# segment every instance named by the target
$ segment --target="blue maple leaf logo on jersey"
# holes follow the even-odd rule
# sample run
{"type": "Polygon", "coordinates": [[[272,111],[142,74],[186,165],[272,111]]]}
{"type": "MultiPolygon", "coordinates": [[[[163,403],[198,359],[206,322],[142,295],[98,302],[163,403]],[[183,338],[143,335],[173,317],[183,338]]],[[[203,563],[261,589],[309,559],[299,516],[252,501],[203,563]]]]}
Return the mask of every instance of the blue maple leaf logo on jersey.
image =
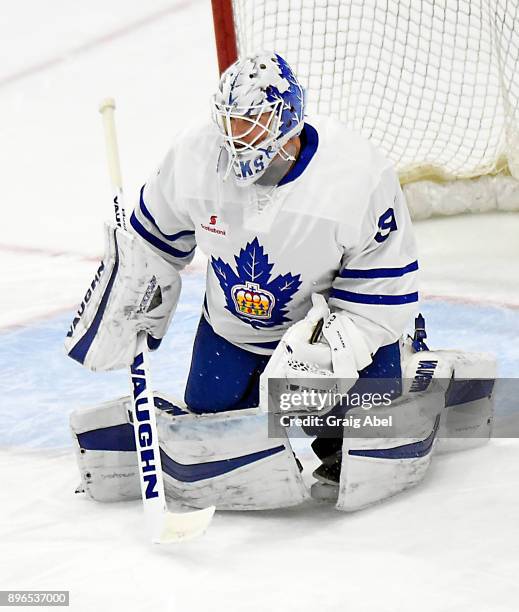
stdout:
{"type": "Polygon", "coordinates": [[[248,323],[255,329],[273,327],[289,321],[286,306],[301,285],[300,274],[294,276],[290,273],[279,275],[274,279],[270,280],[273,264],[269,260],[257,238],[250,242],[235,258],[237,274],[227,262],[220,259],[211,258],[211,265],[218,279],[226,298],[226,309],[243,321],[248,323]]]}

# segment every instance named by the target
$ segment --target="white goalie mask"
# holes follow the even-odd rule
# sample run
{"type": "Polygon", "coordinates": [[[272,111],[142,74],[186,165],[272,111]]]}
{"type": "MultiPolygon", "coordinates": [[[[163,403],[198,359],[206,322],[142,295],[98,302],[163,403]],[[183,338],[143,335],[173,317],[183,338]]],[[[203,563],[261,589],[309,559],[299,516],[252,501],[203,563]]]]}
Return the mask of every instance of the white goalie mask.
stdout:
{"type": "Polygon", "coordinates": [[[271,162],[278,154],[285,160],[296,159],[284,148],[289,140],[300,133],[304,124],[304,92],[285,60],[275,53],[264,52],[237,61],[224,72],[220,80],[219,88],[213,99],[213,117],[223,138],[223,143],[218,167],[225,181],[232,172],[237,185],[245,186],[255,182],[263,175],[271,162]]]}

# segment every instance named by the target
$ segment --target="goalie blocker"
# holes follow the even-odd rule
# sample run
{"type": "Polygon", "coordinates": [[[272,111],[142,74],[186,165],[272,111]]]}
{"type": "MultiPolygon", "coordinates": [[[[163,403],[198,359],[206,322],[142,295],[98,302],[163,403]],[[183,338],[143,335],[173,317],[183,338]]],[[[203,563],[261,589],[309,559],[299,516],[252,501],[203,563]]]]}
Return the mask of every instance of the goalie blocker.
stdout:
{"type": "MultiPolygon", "coordinates": [[[[354,511],[381,501],[420,482],[424,477],[435,453],[474,447],[487,441],[491,434],[493,410],[491,394],[496,361],[489,355],[456,351],[414,351],[407,341],[402,347],[404,377],[407,382],[403,395],[389,406],[373,409],[381,418],[398,413],[408,424],[404,438],[351,438],[345,433],[342,448],[342,466],[339,486],[335,488],[336,507],[343,511],[354,511]],[[424,390],[436,380],[439,385],[432,394],[424,390]]],[[[278,439],[268,437],[267,414],[258,408],[203,415],[194,415],[181,403],[155,393],[155,404],[166,495],[198,509],[211,504],[226,510],[254,510],[280,508],[301,504],[309,495],[293,451],[285,431],[278,439]]],[[[71,425],[82,482],[81,489],[96,501],[115,501],[138,499],[140,495],[135,444],[130,416],[130,398],[122,398],[90,409],[76,410],[71,416],[71,425]]],[[[318,498],[323,498],[314,486],[312,493],[318,498]]]]}
{"type": "Polygon", "coordinates": [[[181,277],[173,266],[151,250],[143,241],[124,230],[111,224],[106,224],[104,229],[105,235],[105,253],[101,264],[73,320],[66,337],[65,346],[68,355],[89,369],[96,371],[112,370],[130,366],[135,354],[138,331],[148,332],[148,349],[156,349],[166,332],[176,308],[181,289],[181,277]]]}

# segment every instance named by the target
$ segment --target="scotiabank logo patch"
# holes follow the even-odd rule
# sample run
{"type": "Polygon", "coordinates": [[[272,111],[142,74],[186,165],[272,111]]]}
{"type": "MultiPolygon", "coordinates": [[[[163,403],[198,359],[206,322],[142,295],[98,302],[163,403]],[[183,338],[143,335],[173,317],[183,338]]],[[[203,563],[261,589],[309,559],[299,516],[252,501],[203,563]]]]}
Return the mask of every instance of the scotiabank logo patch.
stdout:
{"type": "Polygon", "coordinates": [[[225,236],[226,234],[226,230],[223,224],[218,221],[218,215],[211,215],[209,219],[208,224],[201,223],[202,229],[215,234],[225,236]]]}

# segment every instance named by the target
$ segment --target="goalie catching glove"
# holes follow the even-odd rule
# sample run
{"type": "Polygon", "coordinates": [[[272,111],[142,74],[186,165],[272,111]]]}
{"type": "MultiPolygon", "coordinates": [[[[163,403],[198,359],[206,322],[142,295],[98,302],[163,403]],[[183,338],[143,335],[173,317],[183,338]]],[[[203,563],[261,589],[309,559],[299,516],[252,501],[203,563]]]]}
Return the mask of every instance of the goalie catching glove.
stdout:
{"type": "MultiPolygon", "coordinates": [[[[333,390],[343,394],[349,390],[358,378],[358,372],[371,363],[372,357],[363,337],[346,313],[340,311],[331,313],[324,297],[319,294],[312,294],[313,305],[304,319],[292,325],[284,335],[275,350],[262,376],[262,396],[266,398],[266,385],[269,378],[285,379],[289,381],[297,378],[319,379],[319,391],[333,390]],[[313,341],[317,327],[322,322],[322,338],[317,341],[313,341]]],[[[294,385],[290,384],[290,389],[293,390],[294,385]]],[[[300,389],[306,389],[303,384],[300,389]]]]}
{"type": "Polygon", "coordinates": [[[181,287],[181,279],[177,270],[148,247],[143,241],[124,230],[110,224],[105,224],[105,256],[77,312],[66,338],[65,347],[68,355],[89,369],[96,371],[112,370],[129,366],[134,358],[138,331],[148,332],[148,345],[150,349],[157,348],[166,332],[177,305],[181,287]]]}

